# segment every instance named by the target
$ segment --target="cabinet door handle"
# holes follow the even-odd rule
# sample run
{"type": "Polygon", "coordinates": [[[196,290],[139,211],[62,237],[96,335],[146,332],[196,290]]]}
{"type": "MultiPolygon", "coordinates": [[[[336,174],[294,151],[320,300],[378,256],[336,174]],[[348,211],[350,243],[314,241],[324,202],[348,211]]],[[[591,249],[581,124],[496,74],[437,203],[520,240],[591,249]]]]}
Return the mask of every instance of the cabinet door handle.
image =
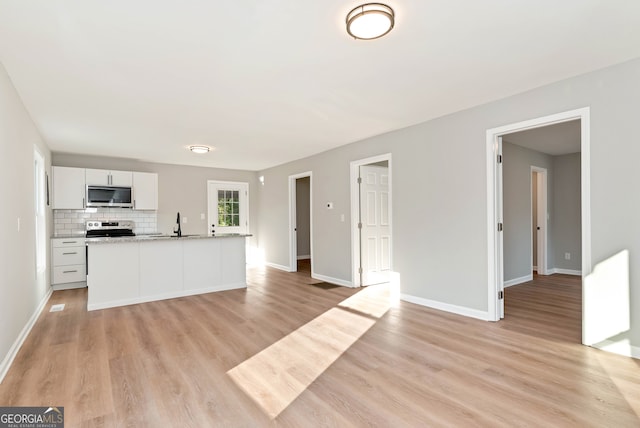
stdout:
{"type": "Polygon", "coordinates": [[[63,273],[76,273],[79,271],[75,270],[70,270],[66,271],[63,271],[63,273]]]}
{"type": "Polygon", "coordinates": [[[77,254],[77,252],[67,252],[63,253],[63,255],[68,255],[77,254]]]}
{"type": "Polygon", "coordinates": [[[84,197],[82,200],[82,203],[83,209],[86,208],[85,199],[84,197]]]}
{"type": "Polygon", "coordinates": [[[61,243],[66,244],[78,243],[76,242],[78,241],[64,241],[61,243]]]}

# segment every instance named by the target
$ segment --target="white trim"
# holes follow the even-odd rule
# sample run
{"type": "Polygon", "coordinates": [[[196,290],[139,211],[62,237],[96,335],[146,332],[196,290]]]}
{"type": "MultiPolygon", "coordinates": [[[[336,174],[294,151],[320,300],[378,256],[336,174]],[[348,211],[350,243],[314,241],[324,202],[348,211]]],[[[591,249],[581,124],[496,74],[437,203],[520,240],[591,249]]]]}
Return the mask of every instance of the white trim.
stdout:
{"type": "Polygon", "coordinates": [[[640,347],[631,345],[626,341],[618,341],[606,340],[590,346],[594,348],[624,356],[631,357],[636,359],[640,359],[640,347]]]}
{"type": "Polygon", "coordinates": [[[313,260],[312,256],[313,252],[313,184],[312,171],[308,171],[306,172],[290,175],[288,179],[289,189],[289,265],[288,272],[297,272],[297,262],[298,258],[297,253],[297,237],[295,232],[296,224],[295,220],[297,216],[296,196],[297,192],[296,187],[296,179],[309,177],[309,193],[310,205],[309,209],[310,215],[309,221],[310,225],[310,254],[307,258],[311,259],[311,272],[313,272],[313,260]]]}
{"type": "MultiPolygon", "coordinates": [[[[577,109],[486,130],[486,153],[487,189],[487,259],[488,273],[487,277],[488,295],[488,319],[492,321],[499,321],[498,306],[498,284],[496,271],[498,264],[497,256],[499,235],[495,226],[499,218],[496,209],[496,190],[497,184],[495,155],[497,139],[504,134],[531,129],[574,120],[581,120],[581,203],[582,245],[582,274],[583,278],[591,273],[591,231],[590,196],[590,107],[577,109]]],[[[583,300],[583,317],[585,312],[583,300]]],[[[583,329],[585,324],[583,319],[583,329]]]]}
{"type": "Polygon", "coordinates": [[[404,301],[439,310],[464,316],[487,321],[489,320],[487,312],[469,308],[435,301],[405,294],[400,294],[400,299],[404,301]]]}
{"type": "Polygon", "coordinates": [[[270,267],[287,272],[291,272],[290,268],[291,267],[269,262],[264,261],[266,262],[264,264],[269,267],[270,267]]]}
{"type": "Polygon", "coordinates": [[[338,285],[353,288],[357,288],[351,282],[344,280],[327,276],[315,273],[312,273],[311,278],[321,280],[325,282],[338,285]]]}
{"type": "Polygon", "coordinates": [[[232,283],[222,285],[190,290],[183,290],[156,295],[117,300],[101,303],[87,305],[87,311],[97,310],[149,302],[183,297],[202,294],[245,288],[247,287],[247,283],[232,283]]]}
{"type": "Polygon", "coordinates": [[[30,318],[12,345],[4,359],[0,364],[0,383],[2,383],[14,360],[25,341],[46,305],[53,292],[50,286],[47,292],[30,318]]]}
{"type": "Polygon", "coordinates": [[[311,258],[311,256],[309,255],[298,255],[297,258],[297,260],[306,260],[311,258]]]}
{"type": "Polygon", "coordinates": [[[580,276],[583,274],[580,270],[574,270],[558,268],[553,268],[548,271],[550,275],[553,274],[562,274],[580,276]]]}
{"type": "Polygon", "coordinates": [[[389,211],[389,217],[391,241],[390,256],[390,271],[393,271],[393,248],[394,244],[393,235],[393,187],[392,182],[393,178],[392,167],[392,153],[387,153],[371,157],[350,162],[351,216],[351,259],[352,277],[351,286],[357,287],[361,285],[359,272],[360,264],[360,243],[358,227],[359,217],[359,196],[357,179],[359,175],[359,166],[366,165],[386,161],[388,162],[389,176],[389,204],[391,208],[389,211]]]}
{"type": "Polygon", "coordinates": [[[512,279],[507,281],[504,281],[504,287],[508,287],[520,284],[531,281],[533,280],[533,276],[534,275],[530,274],[521,277],[512,279]]]}

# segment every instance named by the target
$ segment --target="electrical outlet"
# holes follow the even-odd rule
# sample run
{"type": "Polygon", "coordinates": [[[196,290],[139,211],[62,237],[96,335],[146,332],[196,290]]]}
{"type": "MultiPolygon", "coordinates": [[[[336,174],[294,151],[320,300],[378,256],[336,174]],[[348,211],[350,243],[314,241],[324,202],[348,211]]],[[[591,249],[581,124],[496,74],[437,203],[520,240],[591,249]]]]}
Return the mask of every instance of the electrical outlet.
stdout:
{"type": "Polygon", "coordinates": [[[205,220],[205,213],[201,213],[200,215],[200,219],[203,220],[205,220]]]}
{"type": "Polygon", "coordinates": [[[340,218],[341,222],[344,222],[345,220],[345,215],[343,214],[341,214],[340,218]]]}
{"type": "Polygon", "coordinates": [[[571,258],[571,254],[567,252],[566,254],[565,252],[565,260],[570,260],[571,258]]]}

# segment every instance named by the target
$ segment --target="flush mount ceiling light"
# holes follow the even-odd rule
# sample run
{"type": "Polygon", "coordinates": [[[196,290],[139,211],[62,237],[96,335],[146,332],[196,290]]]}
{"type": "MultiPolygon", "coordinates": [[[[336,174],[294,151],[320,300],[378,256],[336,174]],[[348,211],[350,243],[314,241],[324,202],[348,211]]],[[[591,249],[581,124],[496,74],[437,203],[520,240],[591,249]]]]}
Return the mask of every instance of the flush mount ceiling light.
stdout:
{"type": "Polygon", "coordinates": [[[211,149],[210,147],[198,145],[192,145],[194,146],[189,146],[189,151],[190,149],[193,153],[202,154],[208,153],[211,149]]]}
{"type": "Polygon", "coordinates": [[[356,39],[369,40],[375,39],[383,36],[390,32],[393,28],[395,15],[392,8],[382,3],[368,3],[359,6],[350,11],[346,18],[346,27],[348,34],[356,39]]]}

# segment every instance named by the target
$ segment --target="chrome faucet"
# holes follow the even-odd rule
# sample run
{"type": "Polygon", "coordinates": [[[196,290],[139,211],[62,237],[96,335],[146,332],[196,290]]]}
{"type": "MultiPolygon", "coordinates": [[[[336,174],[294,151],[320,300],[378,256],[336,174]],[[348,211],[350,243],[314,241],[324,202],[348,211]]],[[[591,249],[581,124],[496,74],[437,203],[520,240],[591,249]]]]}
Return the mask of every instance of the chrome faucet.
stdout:
{"type": "Polygon", "coordinates": [[[173,233],[177,234],[177,237],[181,237],[182,233],[181,232],[180,218],[180,214],[178,211],[177,215],[176,226],[174,226],[174,230],[173,233]]]}

